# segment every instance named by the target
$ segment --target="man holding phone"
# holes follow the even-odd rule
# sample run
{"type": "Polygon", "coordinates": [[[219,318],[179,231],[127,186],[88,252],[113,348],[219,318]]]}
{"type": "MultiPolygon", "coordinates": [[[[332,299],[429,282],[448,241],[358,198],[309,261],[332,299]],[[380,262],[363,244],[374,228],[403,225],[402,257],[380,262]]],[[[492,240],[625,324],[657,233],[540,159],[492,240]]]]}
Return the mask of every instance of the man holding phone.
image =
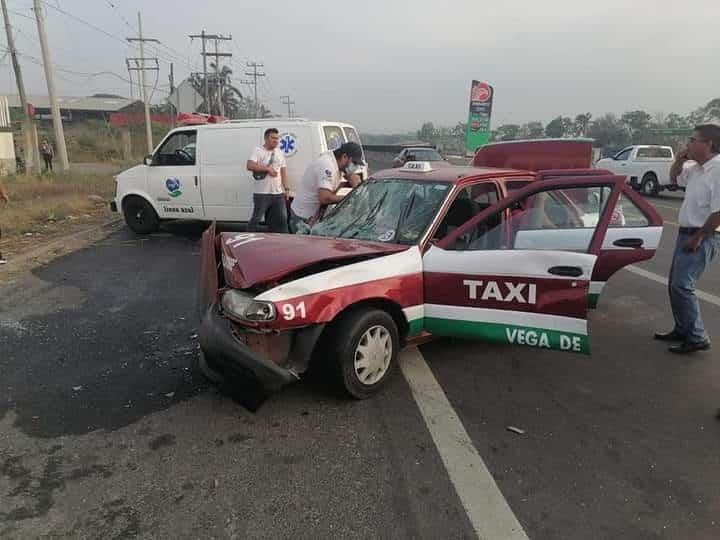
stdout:
{"type": "Polygon", "coordinates": [[[248,224],[248,231],[255,232],[260,221],[264,219],[270,232],[281,233],[288,233],[287,212],[286,202],[290,194],[287,177],[285,156],[279,147],[279,131],[274,128],[268,128],[264,133],[264,144],[255,148],[246,165],[254,183],[254,192],[253,199],[254,207],[252,216],[248,224]]]}
{"type": "Polygon", "coordinates": [[[706,269],[720,253],[720,126],[711,124],[696,126],[686,148],[679,152],[671,169],[670,178],[673,184],[685,187],[685,196],[679,215],[679,232],[669,278],[669,294],[675,325],[671,332],[654,334],[657,340],[680,343],[669,348],[672,353],[685,354],[709,350],[711,345],[701,317],[699,302],[695,292],[695,285],[706,269]]]}

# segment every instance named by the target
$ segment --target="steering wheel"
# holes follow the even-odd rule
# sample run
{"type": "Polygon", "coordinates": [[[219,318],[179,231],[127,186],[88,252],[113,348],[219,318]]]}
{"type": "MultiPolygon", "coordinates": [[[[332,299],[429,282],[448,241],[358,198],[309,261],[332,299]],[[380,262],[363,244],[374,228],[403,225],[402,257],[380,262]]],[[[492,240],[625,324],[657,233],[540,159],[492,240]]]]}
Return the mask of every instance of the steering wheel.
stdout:
{"type": "Polygon", "coordinates": [[[191,163],[193,160],[193,158],[186,150],[182,149],[177,149],[174,153],[178,156],[184,161],[191,163]]]}

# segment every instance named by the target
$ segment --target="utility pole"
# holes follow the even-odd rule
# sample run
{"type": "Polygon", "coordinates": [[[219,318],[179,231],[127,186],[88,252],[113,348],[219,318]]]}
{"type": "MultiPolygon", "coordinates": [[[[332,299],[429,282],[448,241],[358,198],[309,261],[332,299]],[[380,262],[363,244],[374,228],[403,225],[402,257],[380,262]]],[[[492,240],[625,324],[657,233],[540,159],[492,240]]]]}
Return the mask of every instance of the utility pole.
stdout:
{"type": "Polygon", "coordinates": [[[148,123],[149,118],[149,102],[146,98],[146,91],[144,73],[147,71],[152,71],[159,74],[159,60],[155,57],[148,58],[142,57],[126,58],[127,68],[130,74],[134,71],[139,73],[138,78],[138,95],[144,104],[144,112],[146,128],[146,137],[150,154],[153,150],[152,135],[151,129],[147,129],[148,124],[150,127],[152,123],[148,123]],[[147,66],[151,61],[153,65],[147,66]]]}
{"type": "MultiPolygon", "coordinates": [[[[175,93],[174,79],[174,64],[170,63],[169,85],[170,95],[171,96],[175,93]]],[[[172,118],[171,119],[171,126],[174,128],[176,125],[176,119],[178,112],[178,108],[169,100],[171,111],[172,118]]],[[[178,97],[178,103],[179,101],[179,95],[178,97]]]]}
{"type": "Polygon", "coordinates": [[[216,98],[218,102],[218,112],[222,114],[222,99],[219,90],[220,84],[218,75],[219,71],[219,57],[231,57],[232,53],[218,53],[218,41],[229,41],[233,39],[232,36],[227,37],[220,34],[209,34],[203,29],[200,34],[189,35],[189,39],[202,39],[203,74],[204,78],[204,98],[208,114],[212,114],[212,108],[210,100],[209,83],[207,64],[207,57],[216,57],[215,70],[215,82],[218,92],[216,98]],[[215,40],[215,53],[208,53],[206,42],[209,40],[215,40]]]}
{"type": "Polygon", "coordinates": [[[69,163],[60,109],[55,90],[53,67],[51,61],[47,37],[45,28],[44,15],[40,0],[34,0],[34,8],[38,29],[45,73],[52,115],[57,148],[61,164],[62,171],[69,171],[69,163]]]}
{"type": "Polygon", "coordinates": [[[232,36],[226,38],[222,36],[214,36],[215,48],[215,53],[205,53],[206,55],[215,57],[215,81],[217,105],[219,114],[224,116],[223,93],[223,85],[220,79],[219,62],[221,57],[229,58],[233,56],[232,53],[220,53],[218,50],[218,42],[221,40],[232,40],[232,36]]]}
{"type": "MultiPolygon", "coordinates": [[[[136,38],[127,38],[127,42],[139,42],[140,54],[140,65],[139,69],[140,75],[140,83],[142,91],[142,99],[144,103],[145,114],[146,132],[148,154],[152,153],[153,149],[152,132],[152,128],[150,112],[150,105],[147,96],[147,90],[145,78],[145,73],[146,69],[144,51],[144,43],[151,42],[159,44],[160,40],[148,38],[143,38],[142,29],[142,22],[141,13],[138,11],[138,28],[139,36],[136,38]]],[[[34,0],[38,2],[41,0],[34,0]]]]}
{"type": "Polygon", "coordinates": [[[14,39],[7,11],[6,0],[1,0],[2,9],[5,25],[8,47],[11,57],[23,113],[23,130],[25,150],[26,169],[27,173],[33,170],[40,172],[40,167],[38,143],[36,136],[36,132],[33,128],[33,120],[30,114],[20,65],[17,56],[17,52],[15,48],[14,39]]]}
{"type": "Polygon", "coordinates": [[[247,76],[253,77],[254,94],[255,116],[257,119],[259,115],[259,108],[257,86],[258,88],[258,78],[264,77],[267,75],[263,72],[259,72],[258,68],[264,67],[264,65],[260,63],[254,62],[248,62],[247,65],[248,68],[252,68],[252,71],[246,71],[245,74],[247,76]]]}
{"type": "Polygon", "coordinates": [[[290,96],[286,96],[281,96],[281,103],[287,106],[288,108],[288,118],[293,118],[292,107],[295,103],[295,102],[290,100],[290,96]]]}
{"type": "Polygon", "coordinates": [[[130,87],[130,97],[131,101],[134,101],[134,84],[132,78],[132,70],[130,64],[130,59],[126,59],[126,66],[128,71],[130,87]]]}

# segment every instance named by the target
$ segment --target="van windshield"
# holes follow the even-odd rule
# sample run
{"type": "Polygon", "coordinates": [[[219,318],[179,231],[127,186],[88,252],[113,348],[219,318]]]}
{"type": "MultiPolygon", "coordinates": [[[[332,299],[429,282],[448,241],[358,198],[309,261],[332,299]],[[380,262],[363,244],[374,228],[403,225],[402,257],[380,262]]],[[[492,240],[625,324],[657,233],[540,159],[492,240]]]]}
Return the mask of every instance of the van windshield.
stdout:
{"type": "Polygon", "coordinates": [[[451,184],[399,179],[390,179],[376,180],[370,179],[356,188],[339,204],[319,222],[310,229],[309,234],[316,236],[353,239],[411,245],[418,242],[434,218],[450,190],[451,184]]]}

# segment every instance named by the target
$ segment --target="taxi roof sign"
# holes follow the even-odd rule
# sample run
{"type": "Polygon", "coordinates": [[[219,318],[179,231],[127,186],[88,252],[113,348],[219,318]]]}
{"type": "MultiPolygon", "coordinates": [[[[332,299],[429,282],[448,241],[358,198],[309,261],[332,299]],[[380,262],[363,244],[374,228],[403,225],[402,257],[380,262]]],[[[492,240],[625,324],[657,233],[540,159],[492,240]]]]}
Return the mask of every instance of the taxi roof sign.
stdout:
{"type": "Polygon", "coordinates": [[[409,161],[404,164],[402,168],[404,170],[416,172],[432,172],[433,170],[431,163],[426,161],[409,161]]]}

